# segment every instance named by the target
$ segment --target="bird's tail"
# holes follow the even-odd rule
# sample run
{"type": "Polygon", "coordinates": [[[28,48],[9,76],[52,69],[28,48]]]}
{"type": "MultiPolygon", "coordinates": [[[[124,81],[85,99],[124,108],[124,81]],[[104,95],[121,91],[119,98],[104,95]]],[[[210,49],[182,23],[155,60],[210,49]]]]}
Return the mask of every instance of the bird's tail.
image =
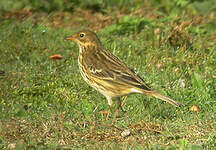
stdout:
{"type": "Polygon", "coordinates": [[[153,91],[150,95],[162,100],[167,102],[177,107],[180,107],[184,105],[180,103],[175,101],[172,99],[160,94],[161,93],[154,92],[153,91]]]}

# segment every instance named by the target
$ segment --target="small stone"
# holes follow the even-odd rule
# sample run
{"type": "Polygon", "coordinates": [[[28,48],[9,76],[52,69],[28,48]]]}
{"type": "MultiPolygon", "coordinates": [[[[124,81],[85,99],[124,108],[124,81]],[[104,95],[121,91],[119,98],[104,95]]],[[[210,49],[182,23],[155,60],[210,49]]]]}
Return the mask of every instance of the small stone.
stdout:
{"type": "Polygon", "coordinates": [[[125,130],[121,133],[122,138],[123,137],[126,137],[130,135],[130,131],[127,129],[125,130]]]}
{"type": "Polygon", "coordinates": [[[9,144],[8,145],[8,149],[10,150],[15,149],[16,145],[16,143],[11,143],[9,144]]]}

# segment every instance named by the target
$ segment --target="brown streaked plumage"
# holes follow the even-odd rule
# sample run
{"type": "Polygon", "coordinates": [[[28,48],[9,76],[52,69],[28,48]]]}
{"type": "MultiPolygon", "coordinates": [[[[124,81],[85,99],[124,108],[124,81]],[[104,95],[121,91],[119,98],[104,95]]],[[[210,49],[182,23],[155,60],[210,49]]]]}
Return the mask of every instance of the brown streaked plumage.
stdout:
{"type": "Polygon", "coordinates": [[[132,70],[121,60],[110,52],[104,49],[99,39],[95,33],[91,31],[85,30],[87,31],[81,31],[65,39],[75,41],[79,47],[79,56],[78,60],[79,68],[83,78],[87,83],[98,91],[105,96],[108,102],[111,107],[113,103],[112,101],[113,97],[118,99],[118,107],[117,112],[121,105],[120,97],[131,94],[136,93],[144,94],[148,96],[152,96],[158,98],[167,102],[175,106],[180,106],[183,105],[167,97],[162,95],[159,93],[152,90],[145,82],[145,81],[132,70]]]}

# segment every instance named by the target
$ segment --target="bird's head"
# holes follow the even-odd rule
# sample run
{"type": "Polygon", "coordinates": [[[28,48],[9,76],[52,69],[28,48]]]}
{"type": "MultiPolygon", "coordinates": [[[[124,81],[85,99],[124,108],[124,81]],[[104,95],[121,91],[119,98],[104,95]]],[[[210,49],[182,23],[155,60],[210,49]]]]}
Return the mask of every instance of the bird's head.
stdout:
{"type": "Polygon", "coordinates": [[[80,48],[85,47],[97,47],[97,48],[102,46],[100,41],[96,34],[94,32],[87,30],[83,31],[81,31],[76,33],[71,36],[66,38],[66,40],[72,40],[76,42],[79,46],[80,48]]]}

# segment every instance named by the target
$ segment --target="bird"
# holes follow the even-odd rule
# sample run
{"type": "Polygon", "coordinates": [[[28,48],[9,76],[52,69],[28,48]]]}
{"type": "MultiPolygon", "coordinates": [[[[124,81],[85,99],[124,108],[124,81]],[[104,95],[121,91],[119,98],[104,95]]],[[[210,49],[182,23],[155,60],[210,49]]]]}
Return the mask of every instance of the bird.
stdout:
{"type": "MultiPolygon", "coordinates": [[[[90,30],[82,30],[66,38],[66,40],[71,40],[78,44],[79,49],[78,64],[81,75],[86,82],[92,87],[106,97],[111,110],[113,103],[113,99],[117,99],[117,107],[115,115],[117,115],[119,110],[121,107],[121,102],[120,97],[138,93],[157,98],[167,102],[177,107],[184,105],[153,90],[146,83],[139,75],[135,73],[135,71],[129,68],[126,63],[125,63],[119,58],[113,54],[108,50],[105,49],[102,44],[96,33],[90,30]]],[[[107,114],[108,117],[110,113],[110,109],[107,114]]]]}

